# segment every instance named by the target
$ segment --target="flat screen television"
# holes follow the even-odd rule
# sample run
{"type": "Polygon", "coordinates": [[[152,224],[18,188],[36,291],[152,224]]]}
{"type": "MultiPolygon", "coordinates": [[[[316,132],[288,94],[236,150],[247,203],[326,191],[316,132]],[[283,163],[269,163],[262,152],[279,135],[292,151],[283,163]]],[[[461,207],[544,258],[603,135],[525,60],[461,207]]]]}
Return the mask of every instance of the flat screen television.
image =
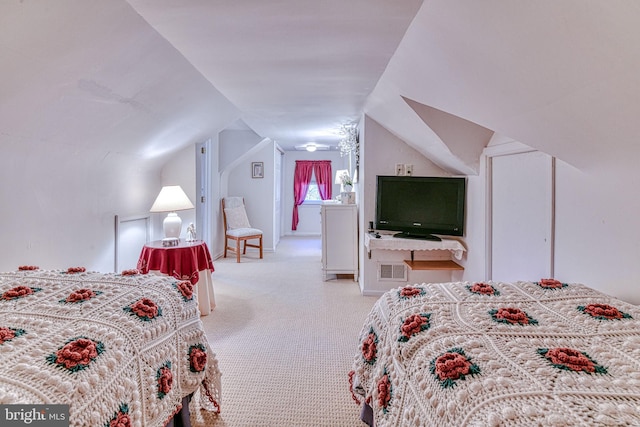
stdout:
{"type": "Polygon", "coordinates": [[[457,177],[427,177],[405,176],[377,176],[375,228],[379,230],[397,231],[394,237],[442,240],[433,234],[452,236],[462,236],[464,231],[465,215],[466,179],[457,177]]]}

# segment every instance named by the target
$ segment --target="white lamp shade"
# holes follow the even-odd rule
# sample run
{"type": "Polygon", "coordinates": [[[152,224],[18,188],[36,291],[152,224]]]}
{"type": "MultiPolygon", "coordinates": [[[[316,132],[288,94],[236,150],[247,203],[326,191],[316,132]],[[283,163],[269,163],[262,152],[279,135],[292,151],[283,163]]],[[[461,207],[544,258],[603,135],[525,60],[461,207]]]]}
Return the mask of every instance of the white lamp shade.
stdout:
{"type": "Polygon", "coordinates": [[[178,184],[174,186],[164,186],[157,197],[150,210],[150,212],[173,212],[181,210],[192,209],[194,208],[194,206],[186,194],[178,184]]]}
{"type": "Polygon", "coordinates": [[[169,212],[163,223],[163,230],[166,238],[179,238],[182,226],[182,219],[174,212],[181,210],[192,209],[194,206],[180,186],[164,186],[161,190],[149,212],[169,212]]]}

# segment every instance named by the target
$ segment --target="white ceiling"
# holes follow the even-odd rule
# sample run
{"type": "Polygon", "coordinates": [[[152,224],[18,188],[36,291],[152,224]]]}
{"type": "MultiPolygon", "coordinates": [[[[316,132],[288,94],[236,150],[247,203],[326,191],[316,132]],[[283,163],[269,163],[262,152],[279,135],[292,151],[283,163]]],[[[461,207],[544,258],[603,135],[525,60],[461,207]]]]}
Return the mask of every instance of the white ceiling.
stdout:
{"type": "Polygon", "coordinates": [[[422,0],[326,0],[314,1],[288,0],[267,1],[263,0],[127,0],[140,15],[166,39],[241,111],[241,119],[259,135],[273,139],[286,149],[309,141],[336,144],[339,138],[340,125],[359,121],[367,97],[373,89],[419,8],[422,0]]]}
{"type": "Polygon", "coordinates": [[[165,160],[170,153],[226,129],[248,126],[261,137],[270,137],[287,149],[309,141],[336,145],[341,124],[359,120],[363,112],[445,169],[455,173],[477,173],[480,152],[494,132],[515,139],[585,169],[628,149],[637,154],[640,125],[640,3],[635,0],[538,0],[526,3],[507,0],[315,0],[94,0],[2,0],[0,8],[0,146],[47,145],[95,162],[125,154],[149,162],[165,160]]]}

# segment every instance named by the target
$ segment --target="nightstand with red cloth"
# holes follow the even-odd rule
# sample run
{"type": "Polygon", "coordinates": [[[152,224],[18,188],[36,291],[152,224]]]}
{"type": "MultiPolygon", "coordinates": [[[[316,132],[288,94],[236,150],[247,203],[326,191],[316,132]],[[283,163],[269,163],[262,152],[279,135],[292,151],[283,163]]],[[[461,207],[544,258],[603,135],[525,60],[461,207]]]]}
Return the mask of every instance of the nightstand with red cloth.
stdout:
{"type": "Polygon", "coordinates": [[[215,307],[215,299],[211,274],[214,270],[213,262],[205,241],[186,242],[181,240],[177,246],[164,247],[161,241],[156,241],[145,244],[140,255],[137,266],[138,270],[144,274],[149,273],[166,275],[171,276],[179,280],[188,280],[195,286],[198,300],[198,304],[201,315],[208,315],[215,307]]]}

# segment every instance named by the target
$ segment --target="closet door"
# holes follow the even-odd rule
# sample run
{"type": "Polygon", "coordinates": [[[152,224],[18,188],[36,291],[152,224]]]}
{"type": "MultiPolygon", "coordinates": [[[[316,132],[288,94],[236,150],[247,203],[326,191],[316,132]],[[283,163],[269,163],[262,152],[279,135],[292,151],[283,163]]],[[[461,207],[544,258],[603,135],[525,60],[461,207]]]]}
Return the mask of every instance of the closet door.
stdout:
{"type": "Polygon", "coordinates": [[[542,278],[552,277],[553,273],[553,158],[539,151],[491,157],[491,276],[493,280],[504,281],[526,280],[537,281],[542,278]]]}
{"type": "Polygon", "coordinates": [[[276,148],[274,151],[274,180],[275,178],[274,187],[274,219],[273,223],[274,231],[274,249],[280,241],[282,227],[281,226],[283,221],[282,214],[282,205],[283,201],[281,196],[283,183],[282,182],[282,161],[284,153],[276,148]]]}

